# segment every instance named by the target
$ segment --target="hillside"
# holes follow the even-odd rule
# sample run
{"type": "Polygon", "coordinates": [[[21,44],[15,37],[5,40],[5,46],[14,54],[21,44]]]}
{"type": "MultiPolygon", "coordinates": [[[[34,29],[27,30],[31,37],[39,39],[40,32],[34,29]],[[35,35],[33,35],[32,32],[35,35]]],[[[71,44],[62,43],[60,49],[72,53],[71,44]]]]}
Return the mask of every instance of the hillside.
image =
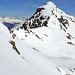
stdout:
{"type": "Polygon", "coordinates": [[[53,75],[58,74],[56,75],[61,75],[59,71],[57,69],[55,65],[53,65],[53,64],[50,60],[45,57],[34,51],[32,47],[29,46],[23,42],[17,37],[16,38],[14,34],[10,34],[9,30],[1,23],[0,24],[0,61],[1,59],[0,64],[0,75],[47,75],[51,74],[53,75]]]}

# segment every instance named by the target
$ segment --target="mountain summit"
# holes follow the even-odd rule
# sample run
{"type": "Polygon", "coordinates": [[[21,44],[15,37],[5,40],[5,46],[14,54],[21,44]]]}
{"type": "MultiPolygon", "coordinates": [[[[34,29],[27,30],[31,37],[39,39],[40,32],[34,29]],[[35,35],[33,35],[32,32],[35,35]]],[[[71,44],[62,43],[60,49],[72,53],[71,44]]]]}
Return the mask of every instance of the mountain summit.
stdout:
{"type": "Polygon", "coordinates": [[[32,17],[26,20],[22,27],[18,28],[18,30],[14,30],[14,33],[21,39],[29,45],[33,47],[34,49],[34,47],[40,51],[38,52],[43,52],[45,55],[48,54],[51,56],[60,56],[73,57],[74,59],[75,52],[74,54],[75,50],[74,52],[75,46],[75,28],[74,30],[75,26],[75,18],[72,16],[70,16],[58,8],[55,4],[51,2],[47,2],[46,4],[38,8],[35,13],[32,17]],[[70,53],[72,52],[73,54],[70,53]]]}
{"type": "MultiPolygon", "coordinates": [[[[60,27],[63,28],[64,31],[66,31],[66,29],[68,28],[69,25],[69,22],[68,21],[71,21],[75,23],[75,18],[71,16],[70,16],[61,10],[54,3],[51,2],[48,2],[44,5],[38,8],[35,13],[30,19],[25,22],[23,26],[26,31],[26,29],[29,29],[29,28],[32,29],[32,28],[37,28],[38,27],[46,26],[47,27],[49,22],[51,22],[52,19],[54,21],[53,19],[57,20],[56,24],[58,22],[60,22],[61,24],[60,27]]],[[[54,23],[55,23],[55,22],[54,23]]],[[[50,25],[49,26],[50,26],[50,25]]]]}

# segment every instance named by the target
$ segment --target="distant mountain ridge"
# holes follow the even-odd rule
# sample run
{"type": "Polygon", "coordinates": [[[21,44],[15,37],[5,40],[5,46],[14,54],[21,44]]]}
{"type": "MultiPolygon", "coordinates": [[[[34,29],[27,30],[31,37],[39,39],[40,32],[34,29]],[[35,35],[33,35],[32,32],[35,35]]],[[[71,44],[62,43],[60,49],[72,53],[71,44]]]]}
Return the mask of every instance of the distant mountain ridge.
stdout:
{"type": "Polygon", "coordinates": [[[28,17],[0,17],[0,22],[1,22],[5,25],[10,29],[14,27],[14,26],[21,25],[23,24],[28,17]]]}

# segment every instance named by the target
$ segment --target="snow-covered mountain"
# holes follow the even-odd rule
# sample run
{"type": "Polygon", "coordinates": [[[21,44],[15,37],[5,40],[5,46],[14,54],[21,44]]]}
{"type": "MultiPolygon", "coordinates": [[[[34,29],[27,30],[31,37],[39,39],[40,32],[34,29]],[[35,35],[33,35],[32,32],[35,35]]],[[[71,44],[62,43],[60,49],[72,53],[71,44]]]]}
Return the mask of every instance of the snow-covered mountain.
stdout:
{"type": "Polygon", "coordinates": [[[72,57],[74,58],[75,53],[74,52],[75,46],[75,28],[74,30],[75,26],[75,18],[72,16],[70,16],[61,10],[55,5],[53,5],[55,4],[51,2],[47,2],[46,5],[42,6],[38,8],[33,16],[23,24],[24,25],[17,30],[14,30],[14,33],[21,39],[29,45],[34,47],[40,51],[41,52],[46,53],[51,55],[49,56],[61,56],[72,57]],[[70,53],[74,53],[74,54],[72,54],[70,53]],[[39,14],[41,15],[38,15],[39,14]]]}
{"type": "Polygon", "coordinates": [[[75,63],[75,19],[74,17],[67,14],[57,7],[54,3],[50,2],[47,2],[46,4],[38,8],[33,16],[28,20],[26,20],[24,24],[22,25],[24,26],[22,26],[16,30],[17,29],[12,30],[15,31],[12,33],[17,34],[15,35],[25,43],[29,45],[31,47],[36,51],[40,53],[40,54],[49,58],[52,62],[60,67],[65,70],[66,70],[66,73],[68,69],[69,71],[71,67],[72,70],[75,66],[74,61],[75,63]]]}
{"type": "Polygon", "coordinates": [[[75,18],[72,16],[70,16],[58,8],[55,4],[51,2],[47,2],[46,4],[38,8],[35,13],[30,19],[26,20],[24,24],[21,27],[17,26],[17,27],[10,30],[10,29],[8,30],[1,22],[0,25],[0,59],[1,59],[0,64],[0,75],[75,75],[75,28],[75,18]]]}
{"type": "Polygon", "coordinates": [[[22,25],[25,21],[27,18],[28,17],[0,17],[0,22],[1,22],[10,29],[18,25],[22,25]]]}

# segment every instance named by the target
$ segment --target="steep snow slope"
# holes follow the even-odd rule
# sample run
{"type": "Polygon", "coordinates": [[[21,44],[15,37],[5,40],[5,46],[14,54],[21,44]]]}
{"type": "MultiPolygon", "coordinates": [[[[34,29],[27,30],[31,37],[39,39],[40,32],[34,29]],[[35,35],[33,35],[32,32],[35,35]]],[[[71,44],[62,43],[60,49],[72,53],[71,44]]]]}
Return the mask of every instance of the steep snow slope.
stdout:
{"type": "MultiPolygon", "coordinates": [[[[63,69],[66,70],[70,71],[70,67],[71,69],[75,67],[74,63],[75,61],[75,28],[74,30],[75,26],[75,18],[72,16],[70,16],[61,10],[55,5],[53,5],[55,4],[51,2],[47,2],[45,5],[38,8],[33,16],[23,24],[23,26],[18,29],[20,30],[12,30],[14,31],[13,33],[25,43],[32,47],[33,47],[34,50],[38,52],[42,55],[43,55],[47,58],[52,61],[57,65],[63,69]]],[[[71,72],[75,73],[72,71],[71,71],[71,72]]]]}
{"type": "Polygon", "coordinates": [[[49,74],[54,75],[61,75],[61,74],[58,70],[56,66],[47,58],[46,57],[41,55],[35,51],[34,52],[33,48],[27,45],[25,45],[27,44],[23,42],[17,37],[13,38],[11,37],[15,34],[10,34],[8,29],[1,23],[0,24],[0,75],[51,75],[49,74]]]}

